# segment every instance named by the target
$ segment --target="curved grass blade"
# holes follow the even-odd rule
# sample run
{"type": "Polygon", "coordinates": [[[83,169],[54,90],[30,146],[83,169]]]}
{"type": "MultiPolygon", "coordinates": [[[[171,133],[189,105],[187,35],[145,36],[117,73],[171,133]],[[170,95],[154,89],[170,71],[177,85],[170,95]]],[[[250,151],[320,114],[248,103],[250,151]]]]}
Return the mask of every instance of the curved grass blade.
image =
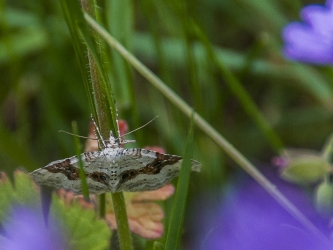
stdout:
{"type": "Polygon", "coordinates": [[[193,134],[194,112],[193,110],[191,117],[189,130],[184,154],[183,161],[180,171],[177,187],[172,210],[171,218],[168,231],[165,247],[166,250],[170,250],[179,249],[179,246],[182,232],[182,228],[184,217],[186,204],[188,193],[190,177],[191,169],[191,160],[193,153],[193,134]]]}
{"type": "MultiPolygon", "coordinates": [[[[200,115],[196,113],[194,117],[194,121],[197,126],[220,147],[245,171],[253,178],[287,211],[306,228],[323,240],[327,240],[327,238],[320,232],[316,226],[301,213],[299,209],[294,206],[264,175],[235,148],[217,131],[205,120],[200,115]]],[[[127,60],[131,63],[134,68],[140,73],[169,100],[182,111],[185,115],[190,116],[191,114],[191,109],[188,104],[175,93],[162,81],[136,58],[131,54],[117,41],[109,34],[105,30],[105,29],[96,23],[89,15],[85,14],[85,17],[87,21],[106,41],[109,45],[115,49],[127,60]]]]}

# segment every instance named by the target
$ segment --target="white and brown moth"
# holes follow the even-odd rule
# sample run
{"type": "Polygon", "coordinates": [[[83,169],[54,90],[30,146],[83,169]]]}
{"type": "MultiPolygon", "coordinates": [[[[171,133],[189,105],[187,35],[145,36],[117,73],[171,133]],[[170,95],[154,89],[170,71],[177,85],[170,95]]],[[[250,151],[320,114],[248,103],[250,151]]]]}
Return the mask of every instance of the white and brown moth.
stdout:
{"type": "MultiPolygon", "coordinates": [[[[131,192],[155,190],[163,186],[179,174],[182,163],[182,157],[175,155],[163,154],[150,150],[138,148],[132,148],[126,149],[121,147],[121,145],[135,141],[123,140],[120,138],[115,138],[110,130],[110,136],[109,140],[104,140],[101,136],[97,126],[95,127],[99,135],[101,151],[86,152],[81,154],[88,187],[90,193],[99,194],[107,192],[115,192],[126,191],[131,192]]],[[[34,180],[40,185],[48,186],[57,189],[63,188],[72,191],[76,194],[81,194],[81,182],[79,172],[79,160],[77,156],[51,162],[46,166],[33,171],[31,174],[34,180]]],[[[200,171],[201,165],[198,161],[192,160],[192,171],[200,171]]]]}

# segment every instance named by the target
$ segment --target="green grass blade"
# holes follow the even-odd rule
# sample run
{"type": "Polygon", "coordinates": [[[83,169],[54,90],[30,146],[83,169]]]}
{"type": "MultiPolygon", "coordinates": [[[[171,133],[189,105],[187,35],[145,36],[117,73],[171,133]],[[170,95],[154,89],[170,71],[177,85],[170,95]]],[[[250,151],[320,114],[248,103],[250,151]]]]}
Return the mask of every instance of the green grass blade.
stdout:
{"type": "Polygon", "coordinates": [[[116,111],[114,99],[106,70],[101,57],[97,43],[91,31],[87,25],[83,17],[83,13],[81,7],[77,1],[62,0],[62,4],[66,19],[71,32],[75,48],[78,55],[81,69],[84,75],[84,79],[87,79],[86,83],[93,110],[93,114],[97,123],[100,127],[101,132],[103,136],[108,137],[110,128],[112,129],[115,135],[117,135],[116,124],[116,111]],[[90,70],[90,77],[88,74],[86,68],[88,61],[86,58],[86,48],[83,48],[82,43],[82,39],[85,41],[86,45],[89,49],[88,54],[90,70]]]}
{"type": "Polygon", "coordinates": [[[61,0],[61,4],[64,16],[71,35],[72,43],[74,47],[75,53],[77,57],[84,84],[90,104],[92,108],[93,115],[96,119],[97,115],[96,110],[96,104],[94,100],[93,92],[94,92],[92,87],[90,83],[90,78],[86,68],[88,61],[86,55],[86,47],[82,44],[82,40],[79,33],[78,20],[77,20],[80,15],[80,10],[81,8],[78,1],[73,1],[61,0]]]}
{"type": "Polygon", "coordinates": [[[190,125],[187,141],[182,164],[178,181],[177,188],[174,201],[173,206],[170,222],[165,247],[166,250],[170,250],[179,249],[180,240],[181,238],[183,221],[184,219],[185,209],[188,193],[189,185],[191,170],[191,160],[193,153],[193,121],[194,111],[191,116],[190,125]]]}
{"type": "MultiPolygon", "coordinates": [[[[81,151],[81,146],[79,140],[80,139],[76,136],[74,136],[73,135],[76,154],[79,160],[80,176],[82,193],[84,197],[87,201],[90,201],[89,195],[89,191],[87,183],[85,171],[83,166],[83,162],[81,157],[82,149],[81,151]]],[[[78,135],[78,130],[76,122],[73,121],[72,124],[72,130],[74,135],[78,135]]]]}
{"type": "MultiPolygon", "coordinates": [[[[123,43],[128,50],[131,50],[132,45],[133,23],[133,18],[134,16],[132,7],[133,3],[131,0],[124,0],[122,1],[106,1],[104,13],[107,14],[105,18],[108,29],[113,35],[123,43]]],[[[126,106],[129,105],[134,106],[134,101],[132,97],[132,93],[133,72],[126,61],[118,54],[111,50],[110,51],[110,62],[113,66],[113,68],[115,79],[119,84],[114,85],[115,90],[114,90],[117,94],[117,101],[126,106]]]]}
{"type": "MultiPolygon", "coordinates": [[[[95,119],[104,138],[108,137],[110,129],[112,129],[115,136],[118,136],[116,120],[116,111],[114,98],[107,73],[108,72],[103,62],[98,45],[91,31],[86,24],[81,7],[77,1],[63,0],[63,9],[68,12],[67,19],[69,24],[73,26],[75,36],[82,38],[89,49],[88,53],[91,78],[92,81],[88,82],[88,89],[91,96],[95,119]]],[[[126,209],[124,198],[122,193],[112,194],[112,197],[117,224],[121,226],[118,227],[118,234],[120,245],[122,250],[128,250],[132,249],[132,242],[128,224],[126,209]]],[[[101,199],[100,206],[104,205],[101,199]]],[[[87,2],[83,5],[86,6],[87,2]]],[[[100,209],[102,212],[104,209],[100,209]]],[[[93,7],[92,9],[97,9],[93,7]]]]}
{"type": "Polygon", "coordinates": [[[193,29],[196,35],[204,45],[208,53],[215,63],[223,76],[230,89],[237,98],[242,105],[244,109],[248,114],[256,123],[271,145],[276,151],[278,154],[283,148],[283,144],[281,140],[261,113],[257,106],[241,83],[222,60],[217,58],[214,51],[213,47],[206,37],[202,31],[196,24],[192,23],[193,29]]]}

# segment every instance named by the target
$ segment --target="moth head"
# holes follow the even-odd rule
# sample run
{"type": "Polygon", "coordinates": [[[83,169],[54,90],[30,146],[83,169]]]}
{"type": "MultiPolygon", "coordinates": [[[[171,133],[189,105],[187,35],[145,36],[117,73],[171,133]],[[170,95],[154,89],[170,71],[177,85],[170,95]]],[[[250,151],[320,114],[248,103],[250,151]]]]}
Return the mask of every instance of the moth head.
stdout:
{"type": "Polygon", "coordinates": [[[105,145],[110,148],[114,148],[121,147],[119,146],[125,144],[129,143],[133,143],[137,141],[133,140],[123,140],[122,137],[115,138],[113,135],[112,131],[110,131],[110,136],[109,140],[106,141],[109,142],[105,145]]]}
{"type": "Polygon", "coordinates": [[[105,145],[109,148],[114,148],[119,147],[119,139],[114,137],[112,132],[110,129],[110,135],[109,140],[106,141],[109,142],[105,145]]]}

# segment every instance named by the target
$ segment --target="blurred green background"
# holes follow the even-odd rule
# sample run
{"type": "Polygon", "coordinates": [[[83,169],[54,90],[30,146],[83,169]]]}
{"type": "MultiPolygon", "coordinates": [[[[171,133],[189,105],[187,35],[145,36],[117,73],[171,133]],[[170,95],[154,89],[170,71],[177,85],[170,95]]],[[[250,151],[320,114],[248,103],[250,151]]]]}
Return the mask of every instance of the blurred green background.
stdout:
{"type": "MultiPolygon", "coordinates": [[[[214,50],[214,54],[236,77],[286,147],[321,149],[327,137],[332,133],[333,113],[333,73],[330,68],[309,66],[285,60],[281,53],[282,46],[281,29],[291,21],[299,21],[299,10],[306,4],[325,1],[251,0],[230,0],[148,1],[113,0],[109,1],[97,1],[102,18],[110,32],[163,80],[252,162],[258,165],[270,163],[272,157],[279,154],[246,110],[242,97],[238,97],[209,53],[193,32],[193,23],[202,30],[214,50]]],[[[0,170],[11,171],[19,167],[31,171],[52,161],[74,155],[75,151],[72,137],[57,131],[62,130],[71,131],[71,121],[77,121],[80,135],[88,135],[91,110],[68,30],[58,1],[12,1],[1,1],[0,8],[1,35],[0,44],[0,170]]],[[[138,141],[135,146],[158,145],[164,147],[168,153],[181,155],[184,150],[189,120],[151,85],[118,56],[111,52],[112,58],[107,62],[114,71],[110,72],[120,118],[127,121],[131,131],[158,115],[154,122],[129,136],[138,141]]],[[[195,147],[194,158],[203,164],[201,174],[192,174],[189,199],[194,199],[198,193],[212,195],[242,172],[201,130],[196,129],[194,135],[195,147]]]]}

